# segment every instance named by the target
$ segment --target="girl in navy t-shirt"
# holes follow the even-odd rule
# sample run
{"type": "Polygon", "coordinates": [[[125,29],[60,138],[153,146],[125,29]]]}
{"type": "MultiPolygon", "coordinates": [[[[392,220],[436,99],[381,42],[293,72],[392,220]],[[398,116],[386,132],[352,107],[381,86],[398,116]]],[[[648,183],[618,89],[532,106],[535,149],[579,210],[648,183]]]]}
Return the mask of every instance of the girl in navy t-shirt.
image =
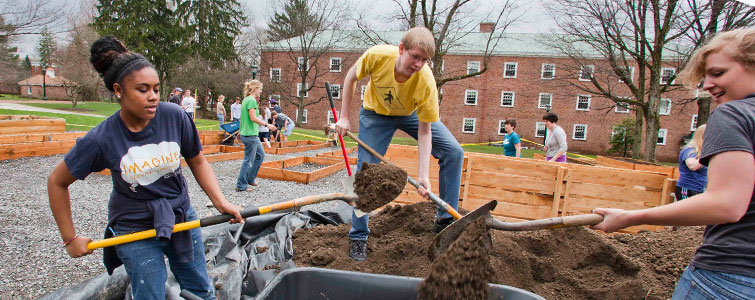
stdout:
{"type": "Polygon", "coordinates": [[[77,180],[84,180],[90,173],[110,169],[114,186],[109,201],[108,224],[105,237],[114,236],[155,228],[157,237],[104,248],[104,261],[109,274],[122,263],[130,279],[134,299],[164,299],[167,274],[164,257],[168,257],[172,271],[181,287],[205,299],[215,299],[215,294],[207,273],[200,228],[172,234],[174,224],[198,219],[194,208],[190,205],[186,181],[181,171],[180,160],[184,158],[199,184],[219,211],[235,216],[230,223],[243,222],[239,207],[227,201],[221,191],[210,165],[201,153],[201,145],[196,127],[187,114],[177,106],[159,102],[159,80],[156,70],[143,56],[128,51],[122,43],[113,37],[104,37],[92,44],[90,61],[101,75],[106,86],[118,99],[121,109],[98,125],[77,142],[53,171],[48,180],[48,189],[51,209],[61,234],[66,251],[72,258],[93,253],[86,246],[92,239],[76,235],[70,208],[69,186],[77,180]]]}

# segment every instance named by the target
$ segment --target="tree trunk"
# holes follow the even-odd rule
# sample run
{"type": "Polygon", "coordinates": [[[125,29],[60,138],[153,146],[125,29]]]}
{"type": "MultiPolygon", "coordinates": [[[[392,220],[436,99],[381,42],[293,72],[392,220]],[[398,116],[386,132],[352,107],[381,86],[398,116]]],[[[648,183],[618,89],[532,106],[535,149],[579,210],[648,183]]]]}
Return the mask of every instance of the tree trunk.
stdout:
{"type": "Polygon", "coordinates": [[[644,115],[644,111],[639,108],[635,113],[635,125],[632,133],[634,138],[632,148],[632,158],[640,159],[642,154],[642,148],[643,134],[642,136],[644,122],[643,121],[644,115]]]}
{"type": "Polygon", "coordinates": [[[711,112],[710,109],[711,102],[712,98],[710,97],[700,97],[698,98],[697,99],[698,108],[697,117],[697,121],[696,126],[700,126],[707,123],[708,117],[709,117],[711,112]]]}
{"type": "Polygon", "coordinates": [[[651,162],[656,162],[656,152],[658,133],[658,127],[659,127],[657,115],[658,107],[660,98],[656,89],[654,92],[651,87],[651,92],[648,99],[648,108],[645,112],[645,142],[643,160],[651,162]]]}

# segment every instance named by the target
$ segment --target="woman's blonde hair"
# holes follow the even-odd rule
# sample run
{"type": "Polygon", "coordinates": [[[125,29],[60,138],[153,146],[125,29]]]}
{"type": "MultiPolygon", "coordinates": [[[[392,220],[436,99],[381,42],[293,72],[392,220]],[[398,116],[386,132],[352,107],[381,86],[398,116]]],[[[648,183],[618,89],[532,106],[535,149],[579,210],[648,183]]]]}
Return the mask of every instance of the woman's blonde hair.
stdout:
{"type": "Polygon", "coordinates": [[[716,35],[702,47],[694,52],[687,65],[678,75],[679,80],[686,86],[693,89],[699,86],[701,80],[705,74],[705,59],[712,53],[722,51],[735,61],[750,69],[755,69],[755,28],[742,28],[720,33],[716,35]]]}
{"type": "Polygon", "coordinates": [[[704,134],[705,134],[706,126],[704,123],[703,125],[699,126],[694,133],[692,139],[682,148],[693,148],[696,154],[696,158],[700,159],[701,150],[703,142],[704,134]]]}
{"type": "Polygon", "coordinates": [[[220,95],[218,98],[218,101],[222,101],[225,100],[225,96],[224,95],[220,95]]]}
{"type": "Polygon", "coordinates": [[[434,36],[430,30],[424,27],[415,27],[408,30],[404,35],[401,41],[403,45],[403,49],[406,50],[417,48],[422,50],[431,58],[435,56],[435,49],[436,49],[434,36]]]}
{"type": "Polygon", "coordinates": [[[250,95],[254,92],[255,89],[263,87],[262,86],[262,82],[258,80],[250,80],[252,81],[245,82],[244,85],[244,96],[246,97],[250,95]]]}

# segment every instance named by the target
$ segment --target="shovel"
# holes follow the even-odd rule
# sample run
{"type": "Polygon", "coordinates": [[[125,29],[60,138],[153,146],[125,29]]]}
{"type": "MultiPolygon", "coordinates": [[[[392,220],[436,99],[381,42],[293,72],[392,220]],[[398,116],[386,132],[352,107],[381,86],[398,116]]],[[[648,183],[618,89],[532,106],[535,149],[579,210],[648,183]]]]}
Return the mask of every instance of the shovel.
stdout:
{"type": "Polygon", "coordinates": [[[484,218],[486,223],[490,228],[505,231],[527,231],[593,225],[595,225],[603,221],[603,216],[596,214],[589,214],[570,216],[558,217],[519,222],[503,222],[491,216],[490,213],[497,205],[497,201],[493,200],[467,214],[462,218],[457,220],[448,226],[435,236],[432,243],[428,249],[428,256],[431,261],[447,250],[451,243],[453,243],[466,227],[480,218],[484,218]]]}
{"type": "MultiPolygon", "coordinates": [[[[301,207],[307,205],[336,200],[341,200],[346,202],[353,206],[357,199],[357,196],[353,194],[353,187],[351,194],[339,193],[323,194],[303,197],[287,201],[269,205],[257,207],[252,206],[244,209],[240,212],[241,216],[245,219],[250,217],[288,209],[301,207]]],[[[91,250],[113,246],[154,237],[156,236],[156,230],[152,229],[92,242],[87,245],[87,249],[91,250]]],[[[234,217],[229,214],[223,214],[192,221],[175,224],[173,229],[173,233],[187,230],[214,225],[227,222],[234,217]]]]}

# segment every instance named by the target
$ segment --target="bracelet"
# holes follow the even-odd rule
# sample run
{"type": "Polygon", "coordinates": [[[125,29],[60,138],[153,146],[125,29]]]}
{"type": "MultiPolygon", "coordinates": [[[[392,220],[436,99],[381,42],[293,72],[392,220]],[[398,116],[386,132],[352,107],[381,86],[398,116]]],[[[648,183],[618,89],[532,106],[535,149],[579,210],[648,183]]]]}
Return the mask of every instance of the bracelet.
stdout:
{"type": "Polygon", "coordinates": [[[73,237],[67,241],[63,242],[63,247],[67,247],[68,243],[69,244],[79,236],[76,234],[75,233],[74,237],[73,237]]]}

